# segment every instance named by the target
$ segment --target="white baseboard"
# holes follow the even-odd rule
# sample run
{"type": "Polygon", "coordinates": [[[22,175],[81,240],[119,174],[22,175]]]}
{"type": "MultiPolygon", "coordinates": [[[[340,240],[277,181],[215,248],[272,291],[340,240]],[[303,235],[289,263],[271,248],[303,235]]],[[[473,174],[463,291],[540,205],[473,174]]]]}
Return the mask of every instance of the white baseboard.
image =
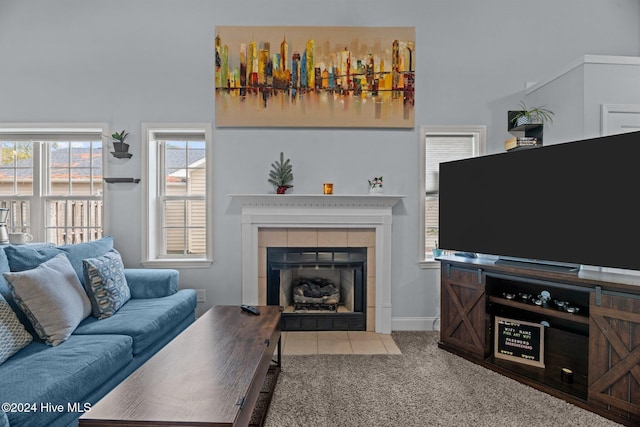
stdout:
{"type": "Polygon", "coordinates": [[[440,331],[440,320],[439,315],[435,317],[404,317],[400,318],[396,317],[392,318],[392,331],[440,331]]]}

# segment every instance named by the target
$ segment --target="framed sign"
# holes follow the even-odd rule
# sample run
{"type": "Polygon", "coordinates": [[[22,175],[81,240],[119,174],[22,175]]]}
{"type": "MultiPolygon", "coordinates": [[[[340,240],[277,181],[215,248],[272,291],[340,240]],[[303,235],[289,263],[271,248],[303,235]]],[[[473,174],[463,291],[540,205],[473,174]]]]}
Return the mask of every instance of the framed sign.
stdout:
{"type": "Polygon", "coordinates": [[[494,351],[494,358],[503,359],[533,366],[544,368],[544,326],[540,324],[504,318],[495,316],[494,351]]]}

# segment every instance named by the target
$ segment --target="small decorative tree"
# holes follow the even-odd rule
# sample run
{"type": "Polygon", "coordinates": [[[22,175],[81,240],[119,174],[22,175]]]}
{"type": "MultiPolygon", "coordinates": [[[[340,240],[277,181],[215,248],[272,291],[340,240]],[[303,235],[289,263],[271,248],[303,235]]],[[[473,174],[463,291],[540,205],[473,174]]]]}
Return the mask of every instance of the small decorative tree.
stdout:
{"type": "Polygon", "coordinates": [[[278,160],[271,164],[272,169],[269,174],[268,182],[275,186],[277,194],[285,194],[287,189],[294,186],[290,184],[293,180],[292,167],[290,159],[284,160],[284,155],[281,151],[279,162],[278,160]]]}

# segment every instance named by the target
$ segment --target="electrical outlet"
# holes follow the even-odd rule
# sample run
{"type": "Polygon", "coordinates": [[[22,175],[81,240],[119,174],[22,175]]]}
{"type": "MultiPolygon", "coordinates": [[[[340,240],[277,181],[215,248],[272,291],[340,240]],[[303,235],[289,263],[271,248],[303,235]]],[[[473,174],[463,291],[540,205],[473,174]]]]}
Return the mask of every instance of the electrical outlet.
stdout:
{"type": "Polygon", "coordinates": [[[198,289],[196,290],[197,298],[197,303],[205,303],[206,301],[206,290],[204,289],[198,289]]]}

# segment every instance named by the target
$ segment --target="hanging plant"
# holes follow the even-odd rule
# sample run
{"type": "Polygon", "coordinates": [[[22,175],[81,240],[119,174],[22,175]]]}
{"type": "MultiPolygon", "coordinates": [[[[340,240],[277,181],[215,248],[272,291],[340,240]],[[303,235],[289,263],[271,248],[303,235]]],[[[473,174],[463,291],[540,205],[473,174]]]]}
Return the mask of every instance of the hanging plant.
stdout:
{"type": "Polygon", "coordinates": [[[281,152],[279,161],[276,161],[271,164],[272,169],[269,174],[268,182],[275,186],[277,194],[285,194],[287,189],[293,187],[290,183],[293,181],[292,166],[289,158],[285,160],[283,152],[281,152]]]}

